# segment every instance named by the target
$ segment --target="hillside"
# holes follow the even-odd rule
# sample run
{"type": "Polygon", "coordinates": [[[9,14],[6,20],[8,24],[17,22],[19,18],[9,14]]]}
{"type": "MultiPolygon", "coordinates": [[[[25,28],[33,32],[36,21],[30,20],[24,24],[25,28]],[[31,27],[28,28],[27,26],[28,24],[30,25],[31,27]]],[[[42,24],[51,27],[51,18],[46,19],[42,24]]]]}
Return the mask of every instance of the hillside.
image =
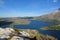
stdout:
{"type": "Polygon", "coordinates": [[[33,18],[35,19],[38,20],[42,20],[40,19],[45,20],[56,20],[60,21],[60,7],[59,9],[55,11],[48,14],[37,17],[33,18]]]}

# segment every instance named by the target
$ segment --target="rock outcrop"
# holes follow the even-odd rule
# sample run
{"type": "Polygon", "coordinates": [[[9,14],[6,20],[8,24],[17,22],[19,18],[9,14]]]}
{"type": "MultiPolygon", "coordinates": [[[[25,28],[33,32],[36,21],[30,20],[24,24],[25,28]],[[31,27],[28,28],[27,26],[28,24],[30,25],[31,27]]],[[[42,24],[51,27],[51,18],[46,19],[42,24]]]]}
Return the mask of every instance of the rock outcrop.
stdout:
{"type": "Polygon", "coordinates": [[[0,28],[0,40],[57,40],[57,39],[51,36],[47,35],[42,35],[40,34],[35,30],[23,29],[19,29],[7,28],[0,28]]]}

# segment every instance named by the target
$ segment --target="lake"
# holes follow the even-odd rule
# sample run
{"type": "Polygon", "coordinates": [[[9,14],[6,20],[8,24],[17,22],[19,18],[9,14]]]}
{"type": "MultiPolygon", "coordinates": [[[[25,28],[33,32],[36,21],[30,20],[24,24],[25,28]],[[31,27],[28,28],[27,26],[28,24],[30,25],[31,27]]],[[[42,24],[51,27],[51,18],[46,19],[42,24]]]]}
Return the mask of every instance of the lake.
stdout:
{"type": "MultiPolygon", "coordinates": [[[[42,27],[55,25],[55,23],[53,22],[42,21],[30,20],[31,21],[30,24],[26,25],[21,24],[19,25],[20,24],[14,25],[14,28],[21,29],[33,29],[38,30],[39,33],[50,35],[55,37],[59,39],[57,40],[60,40],[60,30],[56,31],[58,30],[41,30],[40,28],[42,27]]],[[[9,26],[7,25],[3,25],[3,27],[5,26],[9,26]]]]}

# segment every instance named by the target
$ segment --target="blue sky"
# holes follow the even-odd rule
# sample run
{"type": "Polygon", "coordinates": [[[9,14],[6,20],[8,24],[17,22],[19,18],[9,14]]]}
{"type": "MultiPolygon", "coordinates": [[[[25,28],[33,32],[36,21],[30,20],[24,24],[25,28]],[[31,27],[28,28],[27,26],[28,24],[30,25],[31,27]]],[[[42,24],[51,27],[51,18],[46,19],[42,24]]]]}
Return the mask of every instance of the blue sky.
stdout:
{"type": "Polygon", "coordinates": [[[0,17],[18,17],[31,16],[39,16],[52,12],[56,10],[60,7],[60,0],[0,0],[0,17]]]}

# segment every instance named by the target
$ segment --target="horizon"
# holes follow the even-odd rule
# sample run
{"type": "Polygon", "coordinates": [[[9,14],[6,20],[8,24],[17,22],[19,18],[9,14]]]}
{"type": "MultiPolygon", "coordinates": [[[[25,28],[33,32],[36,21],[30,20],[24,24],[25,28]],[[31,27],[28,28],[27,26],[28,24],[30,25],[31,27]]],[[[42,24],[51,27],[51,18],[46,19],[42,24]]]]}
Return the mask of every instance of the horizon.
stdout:
{"type": "Polygon", "coordinates": [[[58,4],[60,4],[60,0],[0,0],[0,18],[13,17],[32,17],[44,15],[52,12],[58,9],[59,7],[60,9],[60,5],[58,4]]]}

